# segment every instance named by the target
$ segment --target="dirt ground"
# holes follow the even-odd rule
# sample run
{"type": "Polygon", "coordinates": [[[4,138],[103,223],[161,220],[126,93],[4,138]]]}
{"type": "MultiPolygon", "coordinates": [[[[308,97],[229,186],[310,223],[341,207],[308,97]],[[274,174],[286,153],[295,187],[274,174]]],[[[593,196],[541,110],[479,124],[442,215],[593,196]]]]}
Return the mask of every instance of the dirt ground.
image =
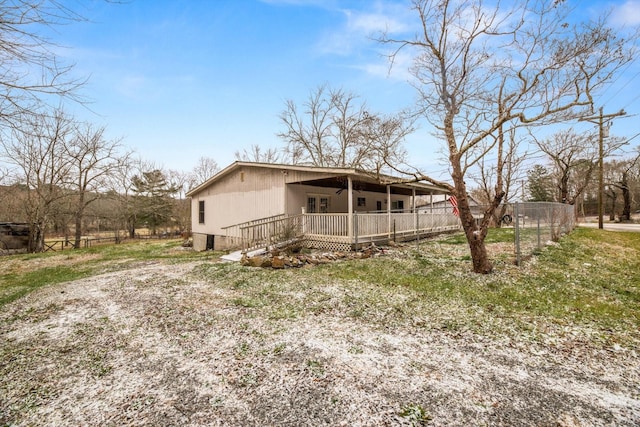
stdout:
{"type": "MultiPolygon", "coordinates": [[[[0,426],[398,426],[421,425],[446,426],[640,426],[640,358],[633,348],[590,349],[577,339],[559,345],[532,344],[530,340],[505,339],[497,340],[464,332],[434,330],[417,325],[373,325],[335,310],[317,311],[301,316],[271,318],[233,301],[238,298],[238,289],[212,286],[196,274],[198,263],[174,264],[154,262],[40,290],[5,307],[0,315],[0,426]]],[[[328,289],[326,305],[338,306],[341,289],[328,289]]],[[[419,317],[428,321],[428,312],[419,317]]]]}

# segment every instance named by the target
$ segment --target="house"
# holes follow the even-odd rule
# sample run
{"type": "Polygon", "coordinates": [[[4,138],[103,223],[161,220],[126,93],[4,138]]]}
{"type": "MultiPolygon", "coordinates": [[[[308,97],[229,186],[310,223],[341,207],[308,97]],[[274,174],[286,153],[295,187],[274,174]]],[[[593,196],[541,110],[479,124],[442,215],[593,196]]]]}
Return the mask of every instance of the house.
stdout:
{"type": "Polygon", "coordinates": [[[354,168],[333,168],[260,163],[237,161],[187,193],[191,199],[193,246],[195,250],[242,248],[246,250],[257,247],[264,247],[293,239],[302,240],[306,246],[334,250],[349,250],[365,243],[414,238],[427,233],[459,228],[458,218],[451,214],[451,209],[434,209],[418,213],[416,206],[417,197],[440,195],[447,193],[447,189],[427,183],[411,182],[389,176],[376,176],[354,168]]]}
{"type": "MultiPolygon", "coordinates": [[[[426,198],[422,197],[418,198],[417,207],[418,211],[423,212],[429,211],[430,209],[437,208],[439,209],[446,208],[452,209],[452,205],[449,201],[450,195],[446,194],[436,194],[431,197],[426,198]]],[[[484,206],[480,205],[471,195],[467,195],[467,199],[469,203],[469,206],[474,216],[480,216],[483,214],[484,206]]]]}

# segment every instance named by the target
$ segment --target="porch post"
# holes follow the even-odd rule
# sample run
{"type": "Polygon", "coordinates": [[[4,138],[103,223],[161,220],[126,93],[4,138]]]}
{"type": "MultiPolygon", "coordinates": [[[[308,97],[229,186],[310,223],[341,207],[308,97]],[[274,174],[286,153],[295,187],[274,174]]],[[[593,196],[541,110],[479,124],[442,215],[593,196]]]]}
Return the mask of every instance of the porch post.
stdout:
{"type": "Polygon", "coordinates": [[[412,199],[413,209],[415,221],[415,234],[418,234],[419,223],[418,222],[419,218],[418,215],[416,199],[416,191],[414,187],[412,190],[412,199]]]}
{"type": "Polygon", "coordinates": [[[353,185],[351,176],[347,176],[348,182],[348,225],[347,223],[349,243],[353,243],[353,185]]]}
{"type": "Polygon", "coordinates": [[[387,185],[387,206],[388,226],[388,238],[391,239],[392,228],[391,207],[391,186],[387,185]]]}

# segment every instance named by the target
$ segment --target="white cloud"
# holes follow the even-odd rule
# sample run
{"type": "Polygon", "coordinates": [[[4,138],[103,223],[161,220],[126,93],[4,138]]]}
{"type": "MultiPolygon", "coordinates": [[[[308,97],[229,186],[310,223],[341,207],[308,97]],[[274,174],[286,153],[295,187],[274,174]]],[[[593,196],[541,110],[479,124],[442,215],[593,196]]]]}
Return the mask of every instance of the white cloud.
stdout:
{"type": "Polygon", "coordinates": [[[618,6],[614,6],[612,12],[611,18],[613,24],[618,25],[627,26],[631,26],[640,24],[640,0],[628,0],[622,4],[618,6]]]}
{"type": "Polygon", "coordinates": [[[368,10],[345,9],[338,9],[344,18],[339,28],[330,28],[318,44],[321,53],[326,54],[348,55],[359,49],[376,43],[373,39],[384,32],[395,33],[408,30],[407,22],[409,18],[409,11],[405,4],[386,2],[366,3],[371,6],[368,10]]]}
{"type": "Polygon", "coordinates": [[[413,57],[409,53],[401,52],[394,58],[393,66],[386,57],[382,56],[379,57],[379,61],[363,64],[356,67],[364,71],[369,75],[377,77],[399,81],[408,81],[412,79],[412,77],[409,71],[413,61],[413,57]]]}

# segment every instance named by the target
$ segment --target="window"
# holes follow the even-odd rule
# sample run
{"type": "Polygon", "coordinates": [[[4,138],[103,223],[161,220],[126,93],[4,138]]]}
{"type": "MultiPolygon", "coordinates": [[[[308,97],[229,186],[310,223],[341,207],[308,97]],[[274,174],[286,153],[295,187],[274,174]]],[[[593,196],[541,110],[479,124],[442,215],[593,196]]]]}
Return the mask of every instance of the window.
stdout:
{"type": "Polygon", "coordinates": [[[314,197],[308,197],[307,204],[307,213],[316,213],[317,211],[316,198],[314,197]]]}
{"type": "Polygon", "coordinates": [[[199,222],[200,224],[204,224],[205,220],[205,201],[199,201],[199,222]]]}
{"type": "Polygon", "coordinates": [[[329,207],[329,198],[327,197],[321,197],[320,200],[320,213],[328,213],[329,207]]]}
{"type": "Polygon", "coordinates": [[[365,207],[366,205],[366,199],[363,197],[358,197],[357,200],[357,206],[360,207],[365,207]]]}
{"type": "Polygon", "coordinates": [[[404,202],[403,200],[399,200],[397,201],[392,201],[392,210],[403,210],[404,208],[404,202]]]}

